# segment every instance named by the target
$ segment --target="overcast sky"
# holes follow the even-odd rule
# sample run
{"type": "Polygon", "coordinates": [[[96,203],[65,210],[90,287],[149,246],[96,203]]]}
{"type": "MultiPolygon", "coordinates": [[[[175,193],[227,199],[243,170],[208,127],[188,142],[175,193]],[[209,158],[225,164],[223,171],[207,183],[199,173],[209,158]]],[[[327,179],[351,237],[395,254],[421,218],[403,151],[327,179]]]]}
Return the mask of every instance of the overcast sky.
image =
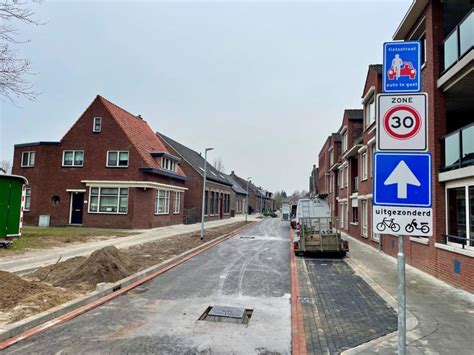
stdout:
{"type": "Polygon", "coordinates": [[[361,108],[361,97],[368,64],[381,63],[383,42],[390,39],[412,1],[315,1],[297,2],[243,1],[239,2],[151,1],[45,1],[36,7],[37,19],[48,23],[43,26],[19,26],[21,39],[30,39],[31,43],[19,46],[20,54],[30,58],[35,75],[32,79],[35,89],[41,93],[35,101],[19,100],[14,104],[2,101],[0,129],[0,159],[12,160],[14,143],[59,140],[98,93],[134,114],[141,114],[155,131],[160,131],[197,151],[213,146],[209,161],[221,156],[227,173],[233,170],[244,178],[251,176],[254,183],[272,191],[284,190],[291,194],[294,190],[308,189],[310,171],[327,136],[340,127],[344,108],[361,108]]]}

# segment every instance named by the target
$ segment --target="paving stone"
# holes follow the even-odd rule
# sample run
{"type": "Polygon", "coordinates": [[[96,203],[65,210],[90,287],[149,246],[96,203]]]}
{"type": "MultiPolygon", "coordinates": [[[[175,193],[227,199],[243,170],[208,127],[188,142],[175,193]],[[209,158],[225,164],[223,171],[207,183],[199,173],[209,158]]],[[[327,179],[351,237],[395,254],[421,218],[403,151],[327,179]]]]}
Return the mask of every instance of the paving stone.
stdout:
{"type": "Polygon", "coordinates": [[[337,354],[342,351],[359,345],[397,330],[397,314],[381,297],[342,260],[325,260],[306,258],[299,258],[298,263],[298,271],[300,283],[300,294],[309,299],[309,303],[302,304],[303,318],[305,328],[307,348],[309,353],[322,354],[337,354]]]}

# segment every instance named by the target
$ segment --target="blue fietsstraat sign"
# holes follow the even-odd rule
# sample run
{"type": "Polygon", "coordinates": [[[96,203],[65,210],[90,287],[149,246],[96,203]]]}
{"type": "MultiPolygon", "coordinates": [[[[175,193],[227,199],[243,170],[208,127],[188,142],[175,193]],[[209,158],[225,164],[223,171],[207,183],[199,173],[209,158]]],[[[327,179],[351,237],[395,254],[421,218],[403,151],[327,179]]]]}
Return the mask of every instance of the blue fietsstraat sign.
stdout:
{"type": "Polygon", "coordinates": [[[373,205],[392,206],[421,207],[431,207],[432,203],[431,178],[431,153],[393,153],[375,152],[373,164],[374,171],[373,188],[373,205]]]}
{"type": "Polygon", "coordinates": [[[404,41],[402,42],[388,42],[384,43],[383,65],[383,71],[382,75],[383,81],[383,92],[391,93],[398,92],[417,92],[421,91],[421,41],[404,41]]]}

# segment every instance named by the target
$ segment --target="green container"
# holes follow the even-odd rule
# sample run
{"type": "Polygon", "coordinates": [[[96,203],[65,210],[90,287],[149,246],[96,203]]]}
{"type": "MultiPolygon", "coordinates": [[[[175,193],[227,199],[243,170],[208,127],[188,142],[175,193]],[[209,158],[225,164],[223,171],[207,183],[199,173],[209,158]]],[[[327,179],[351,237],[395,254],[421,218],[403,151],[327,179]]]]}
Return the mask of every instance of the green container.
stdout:
{"type": "Polygon", "coordinates": [[[21,176],[9,175],[0,175],[0,238],[21,237],[24,205],[25,201],[26,187],[28,183],[27,179],[21,176]]]}

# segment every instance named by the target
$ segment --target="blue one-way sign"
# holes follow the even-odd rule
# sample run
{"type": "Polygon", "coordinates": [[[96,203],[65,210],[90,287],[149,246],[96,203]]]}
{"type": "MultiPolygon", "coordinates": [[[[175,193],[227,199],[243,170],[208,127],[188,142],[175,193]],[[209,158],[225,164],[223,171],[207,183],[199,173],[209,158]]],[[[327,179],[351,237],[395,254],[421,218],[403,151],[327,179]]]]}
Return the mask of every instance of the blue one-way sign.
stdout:
{"type": "Polygon", "coordinates": [[[383,70],[382,76],[383,78],[383,91],[388,93],[393,92],[419,92],[421,89],[421,45],[420,41],[405,41],[403,42],[390,42],[384,43],[383,70]]]}
{"type": "Polygon", "coordinates": [[[391,153],[375,152],[374,157],[373,205],[397,206],[420,207],[431,207],[431,153],[391,153]]]}

